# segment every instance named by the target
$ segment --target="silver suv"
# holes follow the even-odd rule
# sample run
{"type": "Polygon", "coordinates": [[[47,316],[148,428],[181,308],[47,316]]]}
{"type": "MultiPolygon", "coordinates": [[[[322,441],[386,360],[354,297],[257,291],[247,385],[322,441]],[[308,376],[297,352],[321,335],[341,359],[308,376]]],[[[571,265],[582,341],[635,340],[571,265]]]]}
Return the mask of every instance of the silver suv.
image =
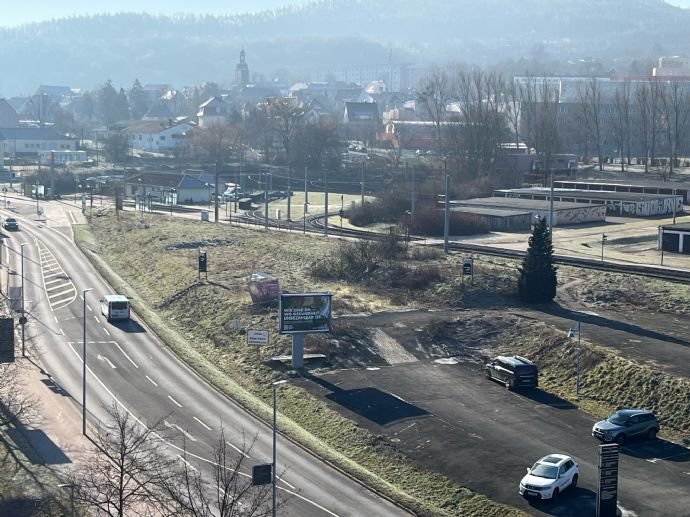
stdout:
{"type": "Polygon", "coordinates": [[[620,409],[604,420],[595,423],[592,429],[592,436],[606,442],[616,442],[622,445],[630,438],[639,437],[645,437],[649,439],[655,439],[659,429],[659,424],[657,418],[651,411],[643,409],[620,409]]]}

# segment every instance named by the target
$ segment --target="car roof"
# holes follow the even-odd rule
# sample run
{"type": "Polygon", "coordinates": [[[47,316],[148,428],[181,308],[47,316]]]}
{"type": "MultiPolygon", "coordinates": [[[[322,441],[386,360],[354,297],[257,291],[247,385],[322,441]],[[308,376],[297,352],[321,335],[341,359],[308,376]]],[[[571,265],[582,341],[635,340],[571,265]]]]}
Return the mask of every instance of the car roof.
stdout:
{"type": "Polygon", "coordinates": [[[572,459],[571,457],[566,455],[561,454],[557,454],[553,453],[555,454],[550,454],[544,457],[537,461],[537,463],[550,464],[548,465],[558,466],[567,461],[572,459]]]}
{"type": "Polygon", "coordinates": [[[520,356],[498,356],[496,359],[502,360],[512,364],[514,366],[523,366],[525,365],[530,366],[534,366],[533,362],[527,359],[520,356]]]}
{"type": "Polygon", "coordinates": [[[642,414],[651,413],[651,411],[646,409],[627,408],[623,408],[623,409],[618,410],[617,413],[623,416],[628,416],[626,417],[633,416],[638,414],[642,414]]]}

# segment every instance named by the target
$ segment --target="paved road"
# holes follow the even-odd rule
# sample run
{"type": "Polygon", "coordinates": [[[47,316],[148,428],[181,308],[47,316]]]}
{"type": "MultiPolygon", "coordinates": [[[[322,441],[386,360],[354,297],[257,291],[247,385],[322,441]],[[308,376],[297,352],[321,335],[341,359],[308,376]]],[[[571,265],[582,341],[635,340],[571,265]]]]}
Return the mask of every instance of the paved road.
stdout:
{"type": "MultiPolygon", "coordinates": [[[[197,456],[199,467],[210,469],[209,460],[221,426],[231,447],[241,447],[244,439],[257,435],[257,442],[250,454],[250,464],[270,462],[272,450],[270,428],[250,416],[206,384],[181,363],[135,319],[127,325],[111,325],[104,321],[99,311],[98,300],[110,290],[69,238],[70,228],[60,224],[66,220],[45,203],[41,203],[48,214],[48,223],[37,221],[34,203],[15,200],[11,203],[22,229],[6,238],[3,263],[10,261],[12,285],[16,288],[21,280],[19,258],[20,243],[24,243],[25,308],[30,314],[26,341],[47,370],[78,406],[82,403],[82,324],[87,326],[87,360],[88,370],[87,404],[89,423],[106,420],[104,406],[116,399],[144,424],[164,416],[167,429],[185,434],[188,451],[197,456]],[[89,287],[94,289],[86,295],[86,315],[81,292],[89,287]]],[[[279,483],[281,493],[291,497],[281,516],[400,516],[408,513],[377,497],[357,483],[329,467],[283,438],[278,439],[278,473],[286,471],[279,483]]],[[[170,441],[170,454],[178,454],[182,438],[170,441]]]]}
{"type": "MultiPolygon", "coordinates": [[[[304,385],[334,407],[373,431],[385,434],[411,457],[454,480],[495,500],[519,507],[534,515],[579,516],[594,516],[596,493],[598,441],[591,437],[592,418],[566,402],[538,390],[524,393],[509,392],[499,384],[485,379],[478,364],[440,365],[426,360],[373,370],[355,370],[341,371],[304,381],[304,385]],[[568,491],[555,503],[531,504],[518,495],[518,483],[528,466],[541,457],[554,451],[572,455],[581,466],[580,487],[568,491]]],[[[638,442],[624,448],[621,455],[619,504],[634,516],[690,516],[690,451],[664,440],[653,442],[638,442]]]]}

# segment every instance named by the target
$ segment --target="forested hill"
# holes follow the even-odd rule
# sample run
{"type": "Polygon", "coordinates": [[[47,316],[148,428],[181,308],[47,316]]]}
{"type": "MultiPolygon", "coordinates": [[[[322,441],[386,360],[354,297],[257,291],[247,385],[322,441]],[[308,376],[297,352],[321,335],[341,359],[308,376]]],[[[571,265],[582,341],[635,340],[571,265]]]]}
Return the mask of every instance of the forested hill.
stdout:
{"type": "Polygon", "coordinates": [[[131,14],[76,17],[0,30],[0,97],[34,90],[39,83],[91,87],[111,77],[115,85],[129,85],[137,77],[146,83],[198,84],[204,81],[231,83],[240,48],[245,47],[250,69],[271,75],[280,70],[305,70],[312,65],[384,63],[391,57],[397,62],[434,62],[463,61],[482,64],[521,58],[562,60],[600,57],[608,61],[676,54],[690,55],[690,38],[686,37],[690,21],[690,11],[673,7],[660,0],[436,0],[427,3],[416,0],[326,0],[250,15],[221,17],[184,15],[172,17],[131,14]]]}

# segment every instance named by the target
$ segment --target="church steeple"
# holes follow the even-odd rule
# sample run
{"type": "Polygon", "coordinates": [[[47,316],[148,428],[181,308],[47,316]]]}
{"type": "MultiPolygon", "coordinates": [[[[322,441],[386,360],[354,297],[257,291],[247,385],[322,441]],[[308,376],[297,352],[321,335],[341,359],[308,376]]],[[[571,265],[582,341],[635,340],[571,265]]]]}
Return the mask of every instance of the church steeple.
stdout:
{"type": "Polygon", "coordinates": [[[240,53],[240,58],[239,62],[236,66],[235,73],[235,81],[236,85],[242,87],[246,86],[249,82],[249,69],[247,64],[245,60],[245,52],[243,47],[240,53]]]}

